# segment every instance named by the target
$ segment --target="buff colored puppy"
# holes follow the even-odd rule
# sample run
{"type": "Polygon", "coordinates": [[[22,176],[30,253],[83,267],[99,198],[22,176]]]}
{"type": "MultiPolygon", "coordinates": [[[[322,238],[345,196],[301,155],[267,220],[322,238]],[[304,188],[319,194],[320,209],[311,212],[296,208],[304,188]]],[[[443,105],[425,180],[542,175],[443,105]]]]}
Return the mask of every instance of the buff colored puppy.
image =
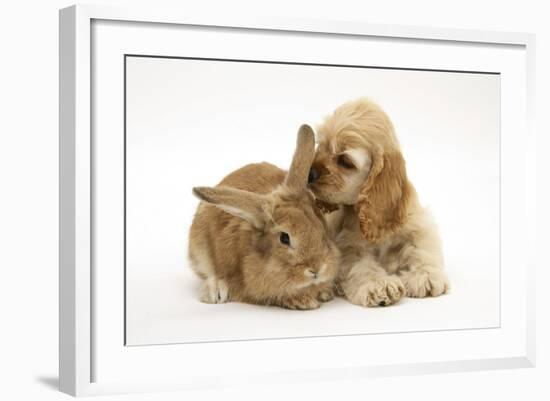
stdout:
{"type": "Polygon", "coordinates": [[[437,228],[429,212],[420,205],[415,189],[407,177],[405,162],[391,120],[378,105],[366,99],[361,99],[340,105],[317,129],[318,145],[314,161],[309,176],[309,185],[319,201],[331,210],[339,209],[327,215],[328,225],[342,254],[342,258],[338,280],[341,294],[354,304],[366,306],[382,306],[397,303],[402,296],[417,297],[438,296],[447,292],[449,288],[449,282],[443,269],[444,261],[437,228]]]}

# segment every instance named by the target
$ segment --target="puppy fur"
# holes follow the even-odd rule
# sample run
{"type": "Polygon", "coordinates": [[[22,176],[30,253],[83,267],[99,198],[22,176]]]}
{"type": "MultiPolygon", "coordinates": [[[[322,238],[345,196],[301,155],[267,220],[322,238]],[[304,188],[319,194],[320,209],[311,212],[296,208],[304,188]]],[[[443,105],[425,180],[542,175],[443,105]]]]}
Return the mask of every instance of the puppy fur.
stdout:
{"type": "Polygon", "coordinates": [[[327,215],[328,226],[342,254],[342,258],[338,280],[341,293],[352,303],[365,306],[384,306],[398,302],[402,296],[417,297],[438,296],[447,292],[449,288],[449,282],[443,269],[444,261],[437,228],[430,213],[420,205],[415,189],[407,177],[405,162],[391,121],[385,112],[375,103],[364,98],[342,104],[317,127],[318,144],[312,169],[316,171],[317,178],[309,185],[321,203],[329,204],[325,209],[330,210],[332,206],[338,206],[338,210],[327,215]]]}

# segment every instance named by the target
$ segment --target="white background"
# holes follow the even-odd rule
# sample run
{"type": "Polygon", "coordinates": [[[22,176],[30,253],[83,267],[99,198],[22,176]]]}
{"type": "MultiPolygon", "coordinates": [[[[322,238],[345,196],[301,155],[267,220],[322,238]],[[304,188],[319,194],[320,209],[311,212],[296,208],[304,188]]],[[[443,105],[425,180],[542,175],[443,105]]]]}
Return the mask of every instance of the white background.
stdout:
{"type": "Polygon", "coordinates": [[[242,339],[499,327],[498,203],[500,79],[498,75],[229,62],[129,57],[126,62],[127,92],[127,344],[134,345],[242,339]],[[367,95],[381,104],[393,121],[406,158],[409,176],[420,195],[435,215],[443,240],[447,271],[452,281],[452,291],[448,296],[421,300],[407,298],[392,308],[368,309],[357,307],[340,299],[325,305],[321,309],[305,313],[233,303],[225,305],[205,305],[197,300],[198,281],[187,265],[187,234],[197,203],[190,190],[195,185],[216,185],[222,177],[246,163],[268,161],[284,168],[289,166],[298,126],[305,122],[314,125],[341,103],[367,95]]]}
{"type": "MultiPolygon", "coordinates": [[[[0,35],[4,55],[0,68],[0,80],[2,108],[0,158],[2,193],[0,200],[1,248],[0,265],[5,273],[1,281],[2,329],[0,336],[2,395],[8,399],[59,399],[68,397],[55,392],[57,376],[57,167],[57,8],[71,4],[65,1],[35,2],[2,4],[3,22],[0,35]]],[[[537,280],[538,367],[534,369],[377,379],[358,382],[331,382],[262,389],[252,387],[202,393],[129,396],[133,399],[211,399],[256,398],[260,392],[263,399],[278,399],[288,396],[327,399],[356,397],[460,400],[471,398],[487,398],[520,399],[531,393],[530,399],[547,399],[548,391],[544,380],[550,373],[550,356],[546,340],[549,336],[549,318],[543,307],[550,302],[545,286],[550,276],[544,266],[539,266],[537,280]]],[[[362,19],[372,22],[537,32],[538,45],[537,111],[543,117],[550,101],[548,78],[543,72],[550,70],[550,32],[542,2],[526,1],[516,4],[507,4],[495,1],[480,2],[467,0],[453,3],[420,0],[412,3],[403,1],[369,2],[340,1],[337,8],[332,2],[324,6],[310,2],[276,2],[270,6],[236,1],[224,6],[221,1],[214,6],[206,2],[200,8],[222,13],[233,10],[238,12],[332,19],[362,19]]],[[[545,249],[547,236],[544,227],[549,223],[547,210],[541,206],[549,202],[546,188],[539,187],[539,247],[545,249]]],[[[547,133],[550,127],[544,117],[538,118],[539,166],[548,170],[548,161],[542,160],[549,143],[547,133]]],[[[101,3],[125,4],[124,0],[101,3]]]]}

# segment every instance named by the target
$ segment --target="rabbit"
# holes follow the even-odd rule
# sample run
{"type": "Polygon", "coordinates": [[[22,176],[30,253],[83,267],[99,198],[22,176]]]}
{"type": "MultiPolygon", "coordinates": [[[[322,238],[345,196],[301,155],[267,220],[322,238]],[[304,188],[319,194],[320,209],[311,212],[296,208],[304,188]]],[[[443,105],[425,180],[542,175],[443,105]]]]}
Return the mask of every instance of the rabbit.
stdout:
{"type": "Polygon", "coordinates": [[[319,308],[322,302],[326,302],[334,298],[333,281],[337,274],[339,251],[328,236],[326,224],[311,191],[306,187],[310,168],[314,157],[314,132],[309,126],[303,124],[298,133],[296,149],[288,172],[266,162],[247,165],[229,174],[215,187],[195,187],[192,192],[202,201],[198,207],[189,232],[189,255],[192,268],[203,281],[200,292],[200,301],[208,303],[223,303],[232,301],[302,310],[319,308]]]}

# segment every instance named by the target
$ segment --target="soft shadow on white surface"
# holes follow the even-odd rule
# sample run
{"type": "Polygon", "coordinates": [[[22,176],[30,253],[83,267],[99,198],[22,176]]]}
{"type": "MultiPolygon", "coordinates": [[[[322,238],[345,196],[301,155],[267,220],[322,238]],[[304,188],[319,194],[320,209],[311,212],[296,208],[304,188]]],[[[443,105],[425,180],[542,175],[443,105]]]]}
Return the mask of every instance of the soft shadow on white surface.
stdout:
{"type": "Polygon", "coordinates": [[[239,303],[205,304],[198,301],[197,292],[200,281],[188,268],[178,272],[162,271],[156,273],[132,275],[128,288],[142,296],[128,296],[127,315],[127,345],[166,344],[175,343],[283,338],[318,336],[389,333],[474,328],[498,327],[498,297],[481,299],[471,294],[494,293],[495,282],[483,278],[472,280],[460,275],[454,275],[452,292],[442,297],[419,299],[405,298],[394,306],[379,308],[366,308],[354,305],[341,298],[325,303],[318,310],[298,311],[239,303]]]}
{"type": "Polygon", "coordinates": [[[40,377],[36,377],[36,382],[37,382],[48,388],[52,390],[58,391],[59,389],[59,378],[56,376],[38,376],[40,377]]]}

